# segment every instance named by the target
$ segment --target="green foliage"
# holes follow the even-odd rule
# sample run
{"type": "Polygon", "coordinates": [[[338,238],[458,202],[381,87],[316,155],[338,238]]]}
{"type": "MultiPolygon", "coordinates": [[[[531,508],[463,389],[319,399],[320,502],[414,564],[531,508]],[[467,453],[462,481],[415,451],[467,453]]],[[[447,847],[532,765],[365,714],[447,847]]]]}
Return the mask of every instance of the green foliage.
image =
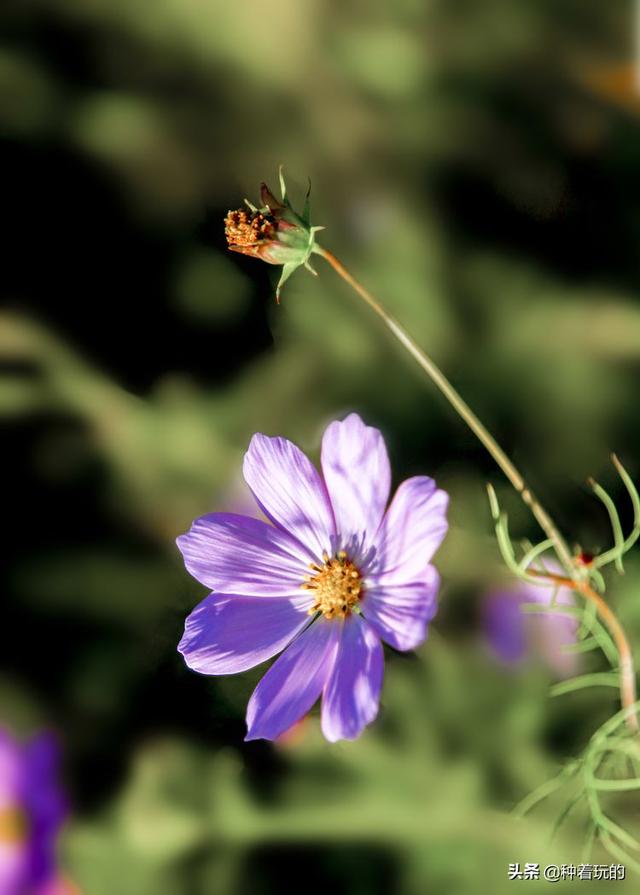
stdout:
{"type": "MultiPolygon", "coordinates": [[[[542,800],[559,790],[580,774],[583,786],[569,800],[552,827],[555,833],[581,799],[585,798],[591,818],[587,841],[597,837],[610,855],[635,872],[640,874],[640,863],[630,851],[640,850],[640,844],[625,830],[603,812],[600,799],[601,792],[632,792],[640,788],[640,779],[632,767],[632,775],[610,780],[596,776],[597,769],[605,764],[608,756],[640,759],[636,729],[625,737],[612,735],[640,706],[640,702],[624,708],[595,733],[581,760],[569,762],[557,776],[540,786],[516,807],[515,815],[522,817],[542,800]]],[[[576,607],[554,605],[555,593],[549,605],[527,604],[522,608],[529,613],[571,615],[580,619],[577,642],[567,648],[573,652],[584,654],[600,647],[611,666],[612,671],[586,673],[555,684],[550,689],[550,696],[561,696],[581,690],[602,687],[625,689],[622,677],[622,648],[619,652],[608,631],[599,621],[595,601],[576,607]]],[[[583,565],[578,562],[569,573],[575,583],[595,578],[596,588],[604,592],[606,583],[597,568],[613,562],[619,574],[624,574],[623,557],[635,543],[640,533],[640,496],[631,478],[614,454],[613,461],[630,496],[634,511],[634,527],[625,539],[616,505],[607,492],[591,478],[589,484],[607,510],[613,531],[614,547],[583,565]]],[[[507,567],[523,581],[539,585],[549,571],[543,564],[541,557],[555,545],[550,538],[528,549],[518,564],[509,535],[507,516],[501,512],[495,490],[489,484],[488,495],[499,547],[507,567]]],[[[553,579],[547,579],[548,586],[553,586],[553,579]]]]}

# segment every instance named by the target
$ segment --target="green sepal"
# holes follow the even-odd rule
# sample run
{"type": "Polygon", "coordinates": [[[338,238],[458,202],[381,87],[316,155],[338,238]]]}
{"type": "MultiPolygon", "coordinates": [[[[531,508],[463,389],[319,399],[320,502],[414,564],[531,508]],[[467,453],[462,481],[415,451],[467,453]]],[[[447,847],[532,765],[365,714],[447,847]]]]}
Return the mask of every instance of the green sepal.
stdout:
{"type": "Polygon", "coordinates": [[[325,227],[310,225],[310,200],[311,180],[308,185],[302,216],[296,212],[289,201],[282,164],[278,172],[281,200],[277,200],[266,184],[262,183],[261,192],[262,206],[258,209],[246,200],[247,206],[253,211],[258,211],[274,220],[277,232],[273,239],[269,239],[265,250],[261,257],[269,263],[283,267],[276,291],[276,297],[279,303],[280,294],[282,287],[296,269],[304,265],[313,275],[318,275],[310,263],[311,254],[323,252],[316,242],[316,233],[325,227]]]}
{"type": "Polygon", "coordinates": [[[308,182],[308,187],[307,192],[305,196],[305,201],[303,209],[302,218],[304,222],[308,226],[310,226],[310,202],[311,184],[311,180],[309,177],[308,182]]]}
{"type": "Polygon", "coordinates": [[[292,274],[300,265],[298,262],[288,262],[283,265],[281,274],[276,289],[276,299],[277,303],[280,303],[280,293],[283,286],[292,274]]]}
{"type": "Polygon", "coordinates": [[[281,193],[281,197],[282,201],[285,205],[289,205],[287,197],[286,183],[284,178],[283,169],[283,165],[279,165],[279,181],[281,193]]]}

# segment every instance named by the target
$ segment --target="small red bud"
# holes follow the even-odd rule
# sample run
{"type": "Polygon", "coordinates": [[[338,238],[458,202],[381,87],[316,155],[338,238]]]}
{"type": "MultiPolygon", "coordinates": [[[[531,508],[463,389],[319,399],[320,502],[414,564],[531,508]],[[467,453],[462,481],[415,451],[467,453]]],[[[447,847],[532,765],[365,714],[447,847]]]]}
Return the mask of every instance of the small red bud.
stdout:
{"type": "Polygon", "coordinates": [[[586,567],[591,566],[595,558],[594,554],[590,552],[586,551],[581,551],[576,558],[578,564],[586,567]]]}

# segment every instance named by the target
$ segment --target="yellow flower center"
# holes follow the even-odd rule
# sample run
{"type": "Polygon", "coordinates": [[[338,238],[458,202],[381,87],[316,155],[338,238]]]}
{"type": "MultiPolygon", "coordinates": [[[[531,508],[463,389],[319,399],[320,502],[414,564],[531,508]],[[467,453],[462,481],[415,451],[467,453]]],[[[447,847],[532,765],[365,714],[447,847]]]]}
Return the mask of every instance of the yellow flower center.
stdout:
{"type": "Polygon", "coordinates": [[[0,810],[0,843],[13,845],[22,842],[26,839],[27,829],[27,822],[24,813],[18,808],[11,807],[0,810]]]}
{"type": "Polygon", "coordinates": [[[242,209],[229,211],[225,219],[225,235],[229,245],[244,246],[252,246],[262,241],[273,238],[275,234],[275,225],[271,217],[258,211],[252,212],[242,209]]]}
{"type": "Polygon", "coordinates": [[[331,557],[325,552],[323,556],[323,565],[310,564],[314,574],[307,577],[301,587],[312,591],[315,599],[313,605],[309,611],[310,615],[320,612],[328,619],[341,618],[348,616],[361,598],[362,592],[362,580],[360,572],[344,551],[340,551],[335,557],[331,557]]]}

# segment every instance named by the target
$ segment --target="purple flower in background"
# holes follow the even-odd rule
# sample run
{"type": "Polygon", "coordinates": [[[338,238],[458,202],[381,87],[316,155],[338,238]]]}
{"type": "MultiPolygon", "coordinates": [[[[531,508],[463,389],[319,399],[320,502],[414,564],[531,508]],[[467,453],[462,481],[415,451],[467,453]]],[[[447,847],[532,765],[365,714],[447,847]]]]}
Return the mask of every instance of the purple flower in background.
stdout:
{"type": "Polygon", "coordinates": [[[26,744],[19,743],[6,731],[0,730],[0,895],[61,895],[73,891],[58,875],[55,852],[57,837],[66,813],[65,801],[58,782],[59,754],[55,739],[49,734],[42,734],[26,744]]]}
{"type": "Polygon", "coordinates": [[[177,542],[191,575],[214,591],[189,615],[179,649],[191,669],[207,675],[243,672],[285,650],[257,685],[247,707],[247,740],[277,738],[308,712],[322,693],[322,729],[327,740],[355,739],[377,714],[383,671],[382,639],[398,650],[412,650],[425,639],[428,623],[435,614],[439,577],[430,560],[446,534],[447,495],[430,478],[419,476],[403,481],[387,509],[391,480],[389,460],[382,434],[351,413],[344,421],[331,423],[323,435],[321,456],[322,476],[300,449],[286,439],[255,435],[244,459],[244,476],[261,510],[271,523],[231,513],[214,513],[199,518],[177,542]]]}
{"type": "MultiPolygon", "coordinates": [[[[517,663],[533,653],[541,657],[558,677],[569,677],[576,673],[579,656],[565,651],[563,647],[575,643],[579,622],[574,616],[560,614],[553,612],[527,614],[522,607],[526,602],[549,606],[553,598],[554,588],[525,582],[518,582],[512,586],[492,592],[485,600],[483,608],[483,623],[489,645],[500,660],[507,663],[517,663]]],[[[558,607],[575,605],[573,594],[568,588],[559,588],[555,600],[558,607]]]]}

